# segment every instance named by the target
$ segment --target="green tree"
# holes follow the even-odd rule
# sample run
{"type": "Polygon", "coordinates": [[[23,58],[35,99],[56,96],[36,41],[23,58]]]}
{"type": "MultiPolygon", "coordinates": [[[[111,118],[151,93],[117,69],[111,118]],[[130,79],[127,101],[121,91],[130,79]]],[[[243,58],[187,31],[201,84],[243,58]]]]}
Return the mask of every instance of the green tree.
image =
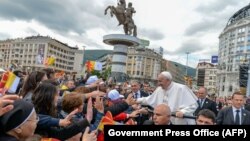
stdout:
{"type": "Polygon", "coordinates": [[[103,74],[101,74],[103,78],[107,80],[108,78],[111,74],[111,66],[109,66],[106,70],[101,73],[103,74]]]}
{"type": "Polygon", "coordinates": [[[100,71],[94,70],[91,72],[91,75],[96,75],[99,79],[101,75],[100,71]]]}

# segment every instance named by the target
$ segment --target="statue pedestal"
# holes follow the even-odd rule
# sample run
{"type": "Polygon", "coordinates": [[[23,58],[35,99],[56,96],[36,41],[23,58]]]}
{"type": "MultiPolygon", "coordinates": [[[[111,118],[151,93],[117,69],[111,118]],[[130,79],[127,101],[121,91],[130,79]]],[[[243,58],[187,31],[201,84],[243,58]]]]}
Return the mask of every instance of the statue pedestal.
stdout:
{"type": "Polygon", "coordinates": [[[114,47],[113,51],[112,66],[111,73],[111,77],[117,81],[115,82],[124,82],[127,80],[126,67],[127,55],[128,47],[133,46],[137,46],[140,44],[140,40],[137,38],[136,37],[122,34],[108,34],[110,35],[105,35],[103,38],[103,42],[109,45],[115,46],[114,47]]]}

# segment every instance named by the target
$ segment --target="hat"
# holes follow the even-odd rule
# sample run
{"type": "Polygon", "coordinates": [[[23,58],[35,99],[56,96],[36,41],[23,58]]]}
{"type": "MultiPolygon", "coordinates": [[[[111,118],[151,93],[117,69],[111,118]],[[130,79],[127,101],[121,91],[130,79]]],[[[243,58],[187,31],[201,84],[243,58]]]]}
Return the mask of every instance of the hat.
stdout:
{"type": "Polygon", "coordinates": [[[10,111],[3,115],[2,116],[0,119],[0,123],[1,131],[6,132],[7,132],[11,130],[19,127],[26,122],[35,110],[33,104],[29,102],[27,102],[23,100],[16,100],[13,104],[14,108],[10,111]]]}
{"type": "Polygon", "coordinates": [[[87,79],[86,84],[89,85],[97,81],[98,79],[99,78],[95,75],[93,76],[91,76],[87,79]]]}
{"type": "Polygon", "coordinates": [[[120,98],[120,95],[118,91],[114,89],[112,90],[108,93],[108,98],[110,98],[112,100],[116,100],[120,98]]]}

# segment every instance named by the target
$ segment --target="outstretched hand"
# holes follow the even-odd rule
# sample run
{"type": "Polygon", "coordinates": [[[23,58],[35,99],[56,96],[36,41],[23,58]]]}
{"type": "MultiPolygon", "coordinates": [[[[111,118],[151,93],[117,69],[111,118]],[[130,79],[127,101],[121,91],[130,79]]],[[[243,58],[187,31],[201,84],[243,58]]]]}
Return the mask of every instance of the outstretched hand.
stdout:
{"type": "Polygon", "coordinates": [[[86,119],[90,122],[89,123],[92,121],[93,117],[93,110],[92,103],[92,99],[91,96],[88,100],[87,109],[86,119]]]}
{"type": "Polygon", "coordinates": [[[71,124],[71,120],[74,115],[80,110],[76,109],[69,114],[63,119],[60,119],[59,124],[60,126],[65,127],[66,127],[71,124]]]}
{"type": "Polygon", "coordinates": [[[129,94],[125,101],[128,105],[132,105],[137,103],[136,102],[134,99],[132,94],[129,94]]]}

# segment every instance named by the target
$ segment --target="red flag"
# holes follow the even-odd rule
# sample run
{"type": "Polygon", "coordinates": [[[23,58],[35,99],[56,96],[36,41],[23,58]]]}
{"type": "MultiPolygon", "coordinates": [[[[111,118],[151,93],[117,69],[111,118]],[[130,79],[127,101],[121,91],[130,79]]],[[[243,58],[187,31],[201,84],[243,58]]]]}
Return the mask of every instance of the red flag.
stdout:
{"type": "Polygon", "coordinates": [[[4,74],[3,72],[2,78],[0,82],[0,88],[4,88],[5,85],[8,79],[9,72],[5,72],[4,74]]]}
{"type": "Polygon", "coordinates": [[[105,117],[110,118],[108,119],[113,119],[112,113],[109,111],[107,111],[105,115],[105,117]]]}
{"type": "Polygon", "coordinates": [[[102,131],[100,131],[97,136],[97,141],[104,141],[104,132],[102,131]]]}
{"type": "Polygon", "coordinates": [[[95,65],[95,61],[87,61],[85,64],[88,72],[92,72],[94,69],[95,65]]]}

